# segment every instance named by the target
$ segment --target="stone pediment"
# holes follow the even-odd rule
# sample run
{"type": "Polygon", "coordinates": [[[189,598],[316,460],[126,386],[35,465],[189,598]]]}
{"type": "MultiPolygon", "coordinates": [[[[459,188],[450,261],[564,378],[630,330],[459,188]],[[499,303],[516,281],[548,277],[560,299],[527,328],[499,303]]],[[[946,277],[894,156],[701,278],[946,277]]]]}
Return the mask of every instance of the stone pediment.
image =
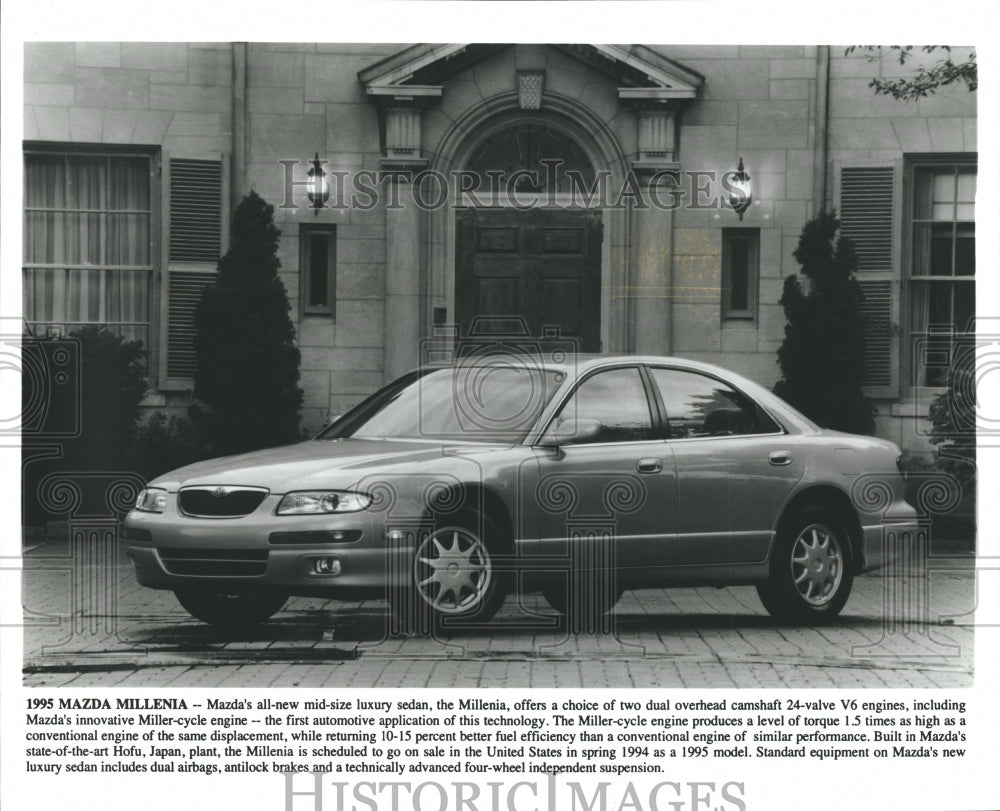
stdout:
{"type": "MultiPolygon", "coordinates": [[[[397,103],[424,100],[430,101],[442,97],[444,80],[489,56],[512,45],[502,44],[416,44],[363,70],[357,74],[369,96],[397,103]]],[[[694,99],[704,80],[700,74],[642,45],[549,45],[616,81],[621,101],[665,103],[694,99]]]]}

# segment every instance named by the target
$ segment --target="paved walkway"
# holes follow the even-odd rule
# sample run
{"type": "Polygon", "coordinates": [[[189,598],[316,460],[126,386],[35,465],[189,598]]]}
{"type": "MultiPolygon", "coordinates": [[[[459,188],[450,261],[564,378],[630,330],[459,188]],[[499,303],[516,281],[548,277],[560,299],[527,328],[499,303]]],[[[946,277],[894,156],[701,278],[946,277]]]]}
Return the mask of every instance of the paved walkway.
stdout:
{"type": "Polygon", "coordinates": [[[25,684],[41,686],[182,686],[501,687],[956,687],[972,685],[974,630],[972,620],[978,574],[970,556],[932,557],[927,571],[878,573],[858,578],[844,613],[833,625],[817,628],[778,627],[765,615],[753,588],[646,590],[626,593],[612,614],[610,634],[569,634],[536,595],[508,601],[488,631],[467,632],[444,639],[387,636],[387,607],[381,601],[345,602],[295,598],[270,623],[247,632],[219,631],[190,619],[171,594],[138,587],[123,555],[107,560],[71,555],[66,542],[28,547],[23,570],[25,684]]]}

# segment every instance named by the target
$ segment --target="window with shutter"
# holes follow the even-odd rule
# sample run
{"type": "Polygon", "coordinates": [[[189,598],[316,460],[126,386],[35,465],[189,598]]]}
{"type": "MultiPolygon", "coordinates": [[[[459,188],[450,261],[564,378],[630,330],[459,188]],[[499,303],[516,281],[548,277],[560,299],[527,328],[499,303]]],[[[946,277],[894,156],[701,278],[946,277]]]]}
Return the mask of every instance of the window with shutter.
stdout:
{"type": "Polygon", "coordinates": [[[948,159],[933,156],[910,160],[908,179],[911,196],[909,208],[908,298],[913,387],[943,387],[947,385],[952,360],[963,352],[963,347],[972,337],[975,308],[975,203],[977,168],[973,157],[948,159]]]}
{"type": "Polygon", "coordinates": [[[223,244],[223,226],[224,174],[222,160],[170,159],[169,164],[169,257],[167,297],[165,378],[175,381],[193,378],[196,370],[194,315],[204,289],[213,283],[223,244]]]}
{"type": "Polygon", "coordinates": [[[851,240],[858,257],[858,279],[865,297],[862,306],[866,339],[864,384],[868,395],[876,397],[898,395],[898,354],[893,326],[893,294],[896,289],[895,278],[894,192],[895,174],[893,166],[844,166],[840,173],[838,214],[841,222],[840,235],[851,240]]]}

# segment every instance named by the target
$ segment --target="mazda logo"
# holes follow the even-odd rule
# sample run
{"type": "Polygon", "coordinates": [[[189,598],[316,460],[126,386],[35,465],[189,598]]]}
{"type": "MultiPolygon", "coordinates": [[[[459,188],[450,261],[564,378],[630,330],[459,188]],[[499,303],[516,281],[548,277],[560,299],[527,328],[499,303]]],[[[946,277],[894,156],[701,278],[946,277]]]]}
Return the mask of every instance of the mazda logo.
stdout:
{"type": "Polygon", "coordinates": [[[218,487],[211,491],[212,495],[218,498],[226,496],[229,492],[227,488],[223,487],[218,487]]]}

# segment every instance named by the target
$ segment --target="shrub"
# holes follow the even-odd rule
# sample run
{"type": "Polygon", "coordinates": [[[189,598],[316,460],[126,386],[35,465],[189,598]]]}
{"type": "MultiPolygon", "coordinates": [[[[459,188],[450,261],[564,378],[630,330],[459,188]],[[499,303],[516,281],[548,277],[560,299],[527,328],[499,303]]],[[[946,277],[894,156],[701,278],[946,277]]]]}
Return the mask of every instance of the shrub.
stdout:
{"type": "Polygon", "coordinates": [[[956,356],[949,372],[947,390],[935,397],[930,406],[929,415],[931,426],[930,442],[936,446],[939,463],[942,468],[951,472],[965,484],[974,473],[976,457],[976,411],[977,399],[975,377],[975,356],[974,347],[960,345],[956,349],[956,356]]]}
{"type": "Polygon", "coordinates": [[[69,336],[79,342],[79,368],[72,373],[79,378],[78,400],[76,388],[58,383],[61,371],[49,370],[52,379],[22,385],[23,407],[28,408],[28,399],[41,393],[47,398],[48,414],[59,414],[58,423],[78,425],[80,435],[64,437],[25,435],[22,449],[23,471],[22,487],[25,524],[35,524],[66,516],[41,503],[40,482],[50,473],[68,473],[70,479],[75,479],[83,500],[79,508],[81,514],[103,515],[106,511],[103,488],[106,483],[90,477],[71,474],[87,472],[116,473],[134,471],[133,445],[140,413],[140,404],[146,391],[145,354],[141,342],[127,340],[102,326],[92,325],[77,330],[69,336]],[[47,448],[61,445],[62,456],[53,458],[47,448]]]}
{"type": "Polygon", "coordinates": [[[864,320],[860,310],[863,294],[854,276],[858,260],[850,241],[842,237],[832,244],[840,223],[833,213],[824,212],[804,226],[794,256],[809,284],[806,290],[797,275],[786,278],[780,302],[786,314],[785,340],[778,351],[778,360],[783,376],[774,389],[778,395],[823,427],[863,434],[874,433],[874,410],[862,392],[865,364],[864,320]]]}
{"type": "Polygon", "coordinates": [[[217,279],[204,293],[195,314],[197,366],[194,394],[200,405],[189,412],[191,420],[199,424],[215,454],[230,454],[293,442],[299,439],[300,409],[304,395],[298,385],[300,353],[296,345],[288,298],[278,274],[277,250],[280,233],[273,221],[274,208],[252,190],[241,202],[234,213],[231,248],[220,261],[217,279]]]}
{"type": "Polygon", "coordinates": [[[134,449],[137,468],[147,481],[163,473],[206,458],[208,454],[204,437],[200,433],[197,426],[190,419],[173,415],[168,418],[163,412],[157,411],[137,430],[134,449]]]}
{"type": "Polygon", "coordinates": [[[146,392],[145,352],[140,341],[129,341],[100,325],[82,327],[70,335],[80,341],[81,361],[80,436],[66,441],[63,460],[71,470],[117,470],[130,464],[130,453],[140,414],[140,404],[146,392]]]}

